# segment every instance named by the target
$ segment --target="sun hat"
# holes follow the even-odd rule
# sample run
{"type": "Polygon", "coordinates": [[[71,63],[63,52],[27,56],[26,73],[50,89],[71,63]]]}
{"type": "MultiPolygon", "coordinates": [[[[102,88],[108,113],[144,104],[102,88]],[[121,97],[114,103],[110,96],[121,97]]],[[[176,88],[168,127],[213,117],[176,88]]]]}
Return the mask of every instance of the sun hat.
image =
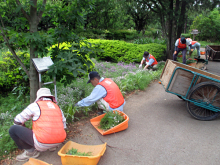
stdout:
{"type": "Polygon", "coordinates": [[[91,72],[90,72],[88,76],[89,78],[88,82],[87,83],[87,84],[91,82],[89,81],[96,77],[100,77],[101,76],[97,73],[99,72],[93,71],[91,72]]]}
{"type": "Polygon", "coordinates": [[[51,93],[50,89],[48,88],[40,88],[37,92],[37,97],[35,101],[34,102],[38,101],[41,97],[47,97],[51,98],[54,102],[56,102],[55,98],[51,93]]]}

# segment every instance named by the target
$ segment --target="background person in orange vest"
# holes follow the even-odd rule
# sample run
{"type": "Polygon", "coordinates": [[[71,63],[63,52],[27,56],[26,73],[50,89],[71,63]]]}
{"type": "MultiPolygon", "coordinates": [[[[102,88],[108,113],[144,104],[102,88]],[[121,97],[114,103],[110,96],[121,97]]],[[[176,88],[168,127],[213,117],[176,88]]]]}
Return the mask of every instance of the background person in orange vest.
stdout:
{"type": "Polygon", "coordinates": [[[143,55],[143,58],[139,66],[139,68],[142,68],[143,63],[146,62],[146,67],[145,65],[144,69],[149,69],[151,67],[156,68],[158,63],[153,55],[149,54],[149,52],[145,51],[143,55]]]}
{"type": "Polygon", "coordinates": [[[181,50],[182,52],[183,60],[183,64],[186,64],[186,58],[187,46],[190,46],[191,48],[191,44],[189,40],[184,37],[177,39],[175,43],[175,50],[173,56],[173,60],[176,61],[177,61],[177,55],[178,55],[181,50]]]}
{"type": "Polygon", "coordinates": [[[37,92],[37,96],[36,100],[32,103],[19,114],[14,118],[14,125],[10,127],[9,132],[10,136],[15,142],[19,149],[24,150],[24,152],[16,157],[16,160],[21,161],[27,161],[30,157],[35,158],[39,156],[41,151],[47,151],[45,150],[55,151],[58,146],[64,141],[66,137],[66,133],[64,129],[66,128],[66,119],[63,114],[62,110],[60,109],[56,103],[55,97],[51,94],[50,89],[46,88],[40,88],[37,92]],[[25,127],[25,122],[32,118],[33,125],[31,130],[25,127]]]}
{"type": "Polygon", "coordinates": [[[196,47],[197,51],[197,55],[199,59],[200,57],[200,46],[201,46],[199,42],[195,41],[194,40],[193,42],[191,38],[187,38],[190,42],[192,46],[190,47],[191,51],[192,52],[196,47]]]}
{"type": "MultiPolygon", "coordinates": [[[[89,106],[96,102],[97,102],[99,108],[106,111],[117,110],[123,111],[123,108],[125,104],[126,103],[122,94],[119,88],[115,82],[109,78],[104,78],[99,76],[98,72],[93,71],[89,73],[89,79],[87,83],[87,84],[90,83],[95,87],[90,95],[82,100],[75,104],[75,106],[81,106],[79,107],[85,106],[89,106]]],[[[102,112],[98,112],[99,115],[104,113],[102,112]]]]}

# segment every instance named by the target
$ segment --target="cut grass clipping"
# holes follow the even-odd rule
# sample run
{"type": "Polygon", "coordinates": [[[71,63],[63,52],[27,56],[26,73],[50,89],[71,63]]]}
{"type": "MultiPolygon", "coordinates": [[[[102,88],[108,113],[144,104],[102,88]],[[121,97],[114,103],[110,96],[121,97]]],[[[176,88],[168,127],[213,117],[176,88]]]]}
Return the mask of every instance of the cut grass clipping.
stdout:
{"type": "Polygon", "coordinates": [[[112,128],[121,123],[124,121],[125,121],[124,116],[119,113],[116,111],[112,112],[114,111],[111,111],[107,112],[103,118],[101,120],[98,128],[103,130],[105,131],[112,128]]]}
{"type": "Polygon", "coordinates": [[[92,156],[92,152],[86,152],[88,153],[82,152],[78,152],[78,149],[73,148],[69,150],[66,154],[71,155],[84,156],[92,156]]]}

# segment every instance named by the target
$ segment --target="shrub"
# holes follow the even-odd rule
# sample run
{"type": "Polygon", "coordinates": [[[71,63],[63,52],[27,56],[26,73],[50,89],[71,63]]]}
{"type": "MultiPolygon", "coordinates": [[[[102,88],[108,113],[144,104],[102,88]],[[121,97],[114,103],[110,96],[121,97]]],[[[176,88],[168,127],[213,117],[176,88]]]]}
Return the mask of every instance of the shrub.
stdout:
{"type": "Polygon", "coordinates": [[[192,35],[189,33],[183,33],[182,32],[181,37],[190,38],[191,38],[192,35]]]}
{"type": "Polygon", "coordinates": [[[106,37],[104,38],[112,40],[130,40],[138,37],[138,34],[136,30],[111,30],[107,31],[107,30],[105,31],[106,37]]]}
{"type": "MultiPolygon", "coordinates": [[[[6,93],[9,91],[11,91],[14,87],[19,86],[29,86],[29,81],[27,76],[23,69],[17,61],[12,55],[9,51],[5,52],[2,52],[2,61],[0,61],[0,88],[1,94],[6,93]]],[[[28,53],[19,51],[17,54],[20,58],[26,67],[28,68],[29,66],[30,55],[28,53]]]]}
{"type": "Polygon", "coordinates": [[[79,29],[74,31],[80,36],[89,39],[108,39],[113,40],[111,39],[118,40],[131,40],[138,37],[139,35],[136,30],[105,30],[91,29],[85,30],[79,29]]]}
{"type": "Polygon", "coordinates": [[[211,12],[210,12],[208,16],[200,15],[195,18],[192,25],[191,24],[190,31],[193,29],[197,29],[200,33],[195,37],[198,38],[199,40],[203,40],[207,41],[208,40],[213,41],[220,40],[220,36],[215,34],[219,34],[220,30],[220,15],[218,9],[215,9],[211,12]]]}
{"type": "Polygon", "coordinates": [[[157,39],[159,38],[154,39],[149,37],[141,37],[143,38],[136,39],[132,42],[135,44],[147,44],[154,43],[161,44],[165,45],[166,43],[166,41],[162,39],[157,39]]]}
{"type": "Polygon", "coordinates": [[[100,51],[96,52],[96,58],[100,60],[104,60],[114,62],[118,62],[122,61],[126,63],[136,62],[140,62],[142,59],[144,51],[147,51],[154,56],[157,60],[158,61],[160,61],[164,59],[165,55],[166,46],[161,44],[151,43],[153,44],[136,44],[128,43],[124,41],[114,40],[110,40],[90,39],[89,42],[93,44],[94,47],[99,49],[103,51],[100,51]]]}
{"type": "Polygon", "coordinates": [[[89,44],[83,42],[79,45],[74,43],[64,43],[56,44],[49,48],[49,52],[54,63],[55,64],[50,67],[52,69],[48,70],[48,75],[52,76],[55,74],[58,81],[64,80],[66,81],[63,81],[65,85],[71,83],[71,82],[75,77],[79,76],[81,77],[94,68],[94,64],[89,57],[92,52],[90,48],[89,49],[89,44]]]}
{"type": "Polygon", "coordinates": [[[161,30],[153,28],[148,28],[145,32],[145,34],[147,37],[158,38],[161,36],[161,30]]]}

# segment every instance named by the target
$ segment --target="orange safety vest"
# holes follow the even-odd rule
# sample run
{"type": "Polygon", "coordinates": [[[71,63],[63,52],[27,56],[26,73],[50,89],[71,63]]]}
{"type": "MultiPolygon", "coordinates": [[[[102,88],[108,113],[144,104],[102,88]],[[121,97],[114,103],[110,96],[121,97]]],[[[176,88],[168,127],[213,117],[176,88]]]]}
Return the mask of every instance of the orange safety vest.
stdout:
{"type": "Polygon", "coordinates": [[[158,64],[158,63],[153,55],[150,54],[149,58],[149,60],[147,58],[146,60],[145,58],[146,62],[150,62],[149,61],[151,59],[155,60],[154,61],[151,66],[153,66],[157,64],[158,64]]]}
{"type": "Polygon", "coordinates": [[[191,44],[193,45],[198,41],[192,41],[191,44]]]}
{"type": "Polygon", "coordinates": [[[181,38],[179,38],[178,48],[185,49],[186,48],[186,44],[182,44],[181,42],[181,38]]]}
{"type": "Polygon", "coordinates": [[[58,106],[58,105],[51,101],[38,101],[37,103],[40,109],[40,116],[37,120],[33,121],[33,125],[32,129],[36,137],[36,138],[39,142],[47,144],[60,143],[64,141],[66,137],[66,132],[65,132],[63,123],[62,118],[62,114],[60,109],[58,106]]]}
{"type": "Polygon", "coordinates": [[[107,93],[106,97],[102,98],[108,103],[109,103],[109,106],[114,109],[120,107],[124,102],[124,98],[119,88],[115,82],[108,78],[105,78],[104,80],[98,83],[98,85],[100,85],[104,87],[106,89],[107,93]]]}

